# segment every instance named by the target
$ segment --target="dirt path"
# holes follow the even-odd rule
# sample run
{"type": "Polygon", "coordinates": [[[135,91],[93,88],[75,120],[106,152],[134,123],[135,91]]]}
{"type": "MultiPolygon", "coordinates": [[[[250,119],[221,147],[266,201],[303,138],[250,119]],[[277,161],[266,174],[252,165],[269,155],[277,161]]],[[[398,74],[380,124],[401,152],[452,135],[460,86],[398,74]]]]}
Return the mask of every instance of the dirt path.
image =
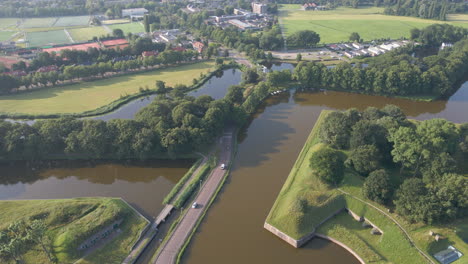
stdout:
{"type": "Polygon", "coordinates": [[[218,144],[221,151],[218,158],[219,162],[218,166],[212,171],[208,179],[202,187],[195,200],[198,204],[198,208],[190,208],[176,227],[174,231],[162,248],[154,263],[159,264],[168,264],[175,263],[178,253],[191,233],[197,222],[207,208],[209,202],[223,180],[226,171],[221,169],[219,165],[223,163],[227,165],[231,160],[234,133],[234,129],[226,129],[218,144]]]}

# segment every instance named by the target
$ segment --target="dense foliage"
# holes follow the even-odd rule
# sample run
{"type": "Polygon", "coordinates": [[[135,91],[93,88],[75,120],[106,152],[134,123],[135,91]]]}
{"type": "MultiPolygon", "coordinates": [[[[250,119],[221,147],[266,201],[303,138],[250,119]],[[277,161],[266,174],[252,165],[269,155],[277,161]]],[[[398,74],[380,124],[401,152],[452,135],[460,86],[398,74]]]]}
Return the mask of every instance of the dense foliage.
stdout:
{"type": "Polygon", "coordinates": [[[319,179],[325,183],[332,185],[336,185],[340,183],[344,176],[343,154],[339,151],[332,149],[333,148],[323,147],[314,152],[310,159],[310,166],[313,170],[314,175],[316,175],[319,179]]]}
{"type": "Polygon", "coordinates": [[[385,9],[384,13],[388,15],[410,16],[423,18],[428,19],[446,20],[447,13],[459,13],[466,12],[468,7],[464,1],[460,0],[443,1],[439,0],[385,0],[386,4],[390,6],[385,9]]]}
{"type": "Polygon", "coordinates": [[[309,30],[301,30],[303,31],[298,31],[288,36],[287,40],[288,44],[288,46],[298,48],[310,48],[315,46],[320,42],[320,38],[319,34],[313,31],[309,30]]]}
{"type": "Polygon", "coordinates": [[[466,168],[464,164],[468,158],[466,147],[468,131],[468,124],[458,125],[443,119],[432,119],[419,122],[409,122],[400,109],[394,106],[387,106],[379,110],[371,107],[362,112],[352,109],[342,112],[333,112],[327,116],[323,123],[319,134],[321,141],[332,147],[347,150],[348,159],[344,164],[350,169],[366,177],[362,190],[364,196],[379,203],[394,204],[397,211],[412,221],[433,222],[444,222],[468,215],[468,179],[464,176],[466,168]]]}
{"type": "Polygon", "coordinates": [[[410,56],[403,49],[387,53],[369,61],[369,67],[363,67],[359,64],[355,65],[343,62],[332,68],[328,68],[323,64],[312,62],[302,62],[297,65],[293,75],[303,88],[314,89],[322,88],[388,95],[426,95],[443,96],[453,93],[456,89],[458,84],[465,79],[468,72],[468,40],[463,40],[456,43],[452,48],[444,49],[437,54],[420,59],[410,56]]]}

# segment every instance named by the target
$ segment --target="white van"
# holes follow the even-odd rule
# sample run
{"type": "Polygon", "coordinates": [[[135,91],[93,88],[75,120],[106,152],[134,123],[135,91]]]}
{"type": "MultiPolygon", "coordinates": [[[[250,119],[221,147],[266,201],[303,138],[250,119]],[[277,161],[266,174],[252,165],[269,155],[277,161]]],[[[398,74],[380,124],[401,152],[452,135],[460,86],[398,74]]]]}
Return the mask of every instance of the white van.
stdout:
{"type": "Polygon", "coordinates": [[[198,205],[197,202],[195,202],[192,204],[192,208],[196,209],[198,205]]]}
{"type": "Polygon", "coordinates": [[[222,163],[220,167],[223,171],[226,167],[224,163],[223,164],[222,163]]]}

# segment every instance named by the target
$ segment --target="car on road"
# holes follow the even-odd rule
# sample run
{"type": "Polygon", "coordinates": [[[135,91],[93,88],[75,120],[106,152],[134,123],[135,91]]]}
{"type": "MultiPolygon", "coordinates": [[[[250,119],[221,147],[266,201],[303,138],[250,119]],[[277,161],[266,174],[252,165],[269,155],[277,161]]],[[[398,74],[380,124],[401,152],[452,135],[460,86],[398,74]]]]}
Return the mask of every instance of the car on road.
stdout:
{"type": "Polygon", "coordinates": [[[222,163],[220,167],[223,171],[226,167],[224,163],[223,164],[222,163]]]}
{"type": "Polygon", "coordinates": [[[198,205],[197,202],[195,202],[192,204],[192,208],[196,209],[198,205]]]}

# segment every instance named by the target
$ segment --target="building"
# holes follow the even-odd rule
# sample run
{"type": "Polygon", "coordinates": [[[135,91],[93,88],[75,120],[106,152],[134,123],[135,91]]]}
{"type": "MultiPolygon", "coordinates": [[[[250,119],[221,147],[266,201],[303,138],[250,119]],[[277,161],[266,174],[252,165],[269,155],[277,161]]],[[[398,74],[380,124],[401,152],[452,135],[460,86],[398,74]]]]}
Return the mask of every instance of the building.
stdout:
{"type": "Polygon", "coordinates": [[[252,3],[252,7],[253,13],[262,14],[266,14],[268,8],[266,4],[258,3],[252,3]]]}
{"type": "Polygon", "coordinates": [[[237,19],[231,19],[233,20],[229,20],[228,23],[242,30],[254,29],[258,29],[257,28],[249,23],[243,22],[237,19]]]}
{"type": "Polygon", "coordinates": [[[446,42],[442,43],[441,48],[440,46],[440,50],[442,50],[446,48],[450,48],[454,46],[453,45],[452,43],[444,43],[446,42]]]}
{"type": "Polygon", "coordinates": [[[36,71],[39,72],[44,73],[49,72],[55,72],[59,70],[59,67],[55,65],[48,65],[50,66],[45,66],[41,67],[36,71]]]}
{"type": "Polygon", "coordinates": [[[303,10],[315,10],[317,6],[317,4],[315,3],[306,3],[302,5],[301,8],[303,10]]]}
{"type": "Polygon", "coordinates": [[[143,51],[142,53],[142,57],[147,58],[145,57],[156,56],[160,53],[157,51],[143,51]]]}
{"type": "Polygon", "coordinates": [[[133,19],[134,18],[142,17],[149,12],[148,11],[148,10],[144,8],[135,8],[131,9],[123,9],[122,12],[122,17],[128,17],[133,19]]]}
{"type": "Polygon", "coordinates": [[[444,264],[448,264],[453,262],[457,260],[463,256],[463,254],[455,248],[453,246],[449,246],[447,249],[442,251],[435,254],[434,253],[434,257],[441,263],[444,264]]]}
{"type": "Polygon", "coordinates": [[[193,48],[199,52],[200,53],[202,53],[205,47],[205,45],[201,42],[197,41],[192,43],[193,48]]]}
{"type": "Polygon", "coordinates": [[[118,49],[116,48],[122,49],[129,46],[129,44],[127,40],[125,39],[115,39],[113,40],[109,40],[101,41],[101,43],[103,47],[108,49],[112,48],[113,49],[118,49]]]}
{"type": "Polygon", "coordinates": [[[358,43],[353,43],[352,46],[357,49],[363,49],[364,47],[364,46],[358,43]]]}

